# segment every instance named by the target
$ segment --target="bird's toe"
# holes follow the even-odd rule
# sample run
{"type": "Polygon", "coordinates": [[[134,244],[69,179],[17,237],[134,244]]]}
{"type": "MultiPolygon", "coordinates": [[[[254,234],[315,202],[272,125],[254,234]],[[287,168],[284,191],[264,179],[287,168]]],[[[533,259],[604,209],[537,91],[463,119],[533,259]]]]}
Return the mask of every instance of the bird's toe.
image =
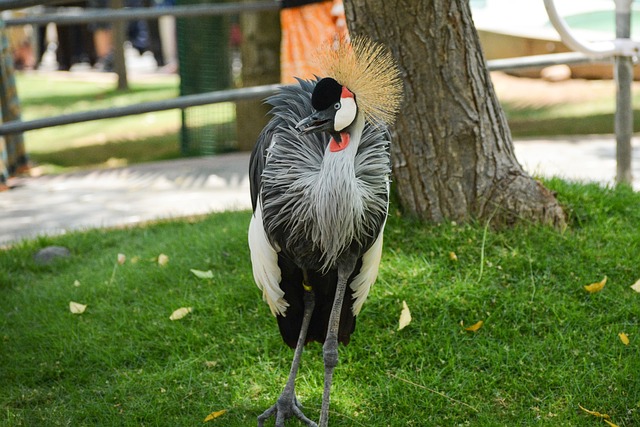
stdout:
{"type": "Polygon", "coordinates": [[[288,396],[283,394],[279,398],[277,402],[258,417],[258,427],[263,427],[266,420],[273,416],[275,417],[275,427],[284,427],[286,420],[295,416],[309,427],[319,427],[316,423],[308,418],[301,410],[302,406],[295,396],[288,396]]]}

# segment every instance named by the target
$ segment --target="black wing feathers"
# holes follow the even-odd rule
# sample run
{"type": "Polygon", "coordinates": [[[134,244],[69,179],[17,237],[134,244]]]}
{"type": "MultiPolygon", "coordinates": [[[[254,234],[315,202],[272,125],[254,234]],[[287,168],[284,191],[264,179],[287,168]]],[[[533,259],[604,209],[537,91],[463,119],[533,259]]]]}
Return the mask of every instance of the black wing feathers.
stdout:
{"type": "MultiPolygon", "coordinates": [[[[286,317],[276,316],[281,335],[285,343],[292,348],[295,348],[301,327],[304,310],[303,296],[304,290],[302,285],[303,279],[302,271],[291,261],[280,254],[278,261],[282,274],[281,288],[285,293],[284,297],[290,304],[286,312],[286,317]]],[[[330,314],[335,296],[337,280],[337,270],[331,270],[325,275],[315,272],[309,272],[309,280],[312,284],[315,294],[315,307],[307,335],[306,343],[315,341],[323,344],[326,336],[330,314]]],[[[351,307],[353,299],[353,292],[350,287],[347,287],[342,309],[338,337],[339,342],[345,345],[349,343],[351,335],[355,329],[355,319],[351,307]]],[[[358,272],[362,264],[360,259],[349,283],[358,272]]]]}

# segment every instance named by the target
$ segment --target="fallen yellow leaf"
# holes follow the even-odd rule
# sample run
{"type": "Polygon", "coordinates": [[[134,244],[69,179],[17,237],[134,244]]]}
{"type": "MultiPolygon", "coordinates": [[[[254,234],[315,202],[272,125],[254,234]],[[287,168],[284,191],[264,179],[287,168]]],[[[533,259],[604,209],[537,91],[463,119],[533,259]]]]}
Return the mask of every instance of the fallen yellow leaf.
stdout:
{"type": "Polygon", "coordinates": [[[615,423],[609,421],[606,419],[602,420],[610,426],[613,427],[618,427],[618,425],[614,424],[615,423]]]}
{"type": "Polygon", "coordinates": [[[225,414],[228,411],[223,409],[224,410],[216,411],[211,413],[205,418],[203,422],[208,422],[221,416],[225,414]]]}
{"type": "Polygon", "coordinates": [[[585,408],[580,405],[578,405],[580,409],[589,414],[593,416],[605,419],[610,419],[610,416],[606,414],[602,414],[596,411],[592,411],[585,408]]]}
{"type": "Polygon", "coordinates": [[[622,332],[618,334],[620,341],[625,345],[629,345],[630,341],[627,334],[623,332],[622,332]]]}
{"type": "Polygon", "coordinates": [[[192,311],[192,307],[181,307],[173,312],[170,317],[170,320],[179,320],[183,318],[188,315],[192,311]]]}
{"type": "Polygon", "coordinates": [[[639,293],[640,293],[640,279],[634,283],[631,287],[633,290],[639,293]]]}
{"type": "Polygon", "coordinates": [[[406,302],[407,301],[402,302],[403,306],[399,321],[399,325],[398,330],[402,330],[404,328],[408,325],[409,325],[412,319],[410,311],[406,302]]]}
{"type": "Polygon", "coordinates": [[[201,279],[212,279],[214,276],[212,271],[211,270],[203,271],[194,269],[190,269],[191,272],[197,277],[201,279]]]}
{"type": "Polygon", "coordinates": [[[166,255],[161,253],[158,257],[158,259],[157,261],[160,266],[162,266],[166,265],[169,261],[169,257],[166,255]]]}
{"type": "Polygon", "coordinates": [[[601,291],[604,287],[607,281],[607,277],[605,276],[603,280],[599,282],[593,283],[589,285],[584,286],[585,290],[590,293],[596,293],[601,291]]]}
{"type": "Polygon", "coordinates": [[[475,332],[476,332],[483,326],[484,322],[485,321],[480,320],[473,325],[466,328],[465,329],[466,331],[475,332]]]}
{"type": "Polygon", "coordinates": [[[86,305],[71,301],[69,304],[69,308],[71,313],[76,314],[80,314],[84,313],[87,307],[87,305],[86,305]]]}
{"type": "Polygon", "coordinates": [[[451,261],[458,261],[458,258],[455,252],[454,253],[453,251],[449,253],[449,257],[451,261]]]}

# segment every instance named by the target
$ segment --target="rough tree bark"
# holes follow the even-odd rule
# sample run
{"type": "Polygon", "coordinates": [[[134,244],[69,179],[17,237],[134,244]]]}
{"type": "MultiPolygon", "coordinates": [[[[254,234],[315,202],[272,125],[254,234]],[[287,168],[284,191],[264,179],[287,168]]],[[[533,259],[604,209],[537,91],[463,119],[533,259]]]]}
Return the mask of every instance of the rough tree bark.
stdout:
{"type": "MultiPolygon", "coordinates": [[[[248,87],[276,83],[280,82],[280,50],[281,30],[278,10],[273,12],[247,13],[241,15],[241,25],[243,38],[241,47],[242,63],[242,81],[243,87],[248,87]]],[[[259,133],[267,123],[269,118],[267,114],[271,108],[262,101],[241,101],[237,103],[237,124],[238,146],[240,150],[248,151],[252,150],[259,133]]]]}
{"type": "Polygon", "coordinates": [[[346,0],[345,8],[351,36],[363,34],[388,46],[398,62],[404,82],[405,99],[396,123],[392,155],[395,179],[401,204],[405,210],[425,220],[436,221],[450,220],[489,219],[498,224],[511,224],[519,220],[547,223],[561,227],[565,226],[565,216],[553,194],[525,173],[515,156],[510,132],[503,112],[495,93],[472,19],[468,0],[346,0]]]}

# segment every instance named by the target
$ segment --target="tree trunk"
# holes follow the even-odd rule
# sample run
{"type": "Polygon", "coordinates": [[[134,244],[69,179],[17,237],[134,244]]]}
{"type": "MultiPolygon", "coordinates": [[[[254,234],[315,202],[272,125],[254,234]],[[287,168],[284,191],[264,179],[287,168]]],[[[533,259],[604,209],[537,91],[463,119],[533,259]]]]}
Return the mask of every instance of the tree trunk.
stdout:
{"type": "MultiPolygon", "coordinates": [[[[248,13],[241,15],[242,41],[241,47],[242,61],[242,87],[248,87],[276,83],[280,82],[280,49],[281,31],[278,11],[256,13],[248,13]]],[[[269,117],[267,117],[270,107],[259,101],[238,101],[237,106],[237,124],[238,146],[240,150],[248,151],[252,150],[258,136],[263,127],[267,124],[269,117]]]]}
{"type": "Polygon", "coordinates": [[[351,0],[344,3],[351,36],[364,34],[387,45],[398,62],[404,82],[405,97],[395,127],[392,155],[395,179],[402,208],[424,220],[438,221],[448,220],[463,221],[473,218],[492,221],[499,224],[510,224],[522,220],[546,223],[561,227],[565,226],[565,216],[553,194],[526,174],[516,159],[509,129],[504,114],[495,94],[472,19],[468,0],[420,0],[409,2],[386,0],[351,0]]]}

